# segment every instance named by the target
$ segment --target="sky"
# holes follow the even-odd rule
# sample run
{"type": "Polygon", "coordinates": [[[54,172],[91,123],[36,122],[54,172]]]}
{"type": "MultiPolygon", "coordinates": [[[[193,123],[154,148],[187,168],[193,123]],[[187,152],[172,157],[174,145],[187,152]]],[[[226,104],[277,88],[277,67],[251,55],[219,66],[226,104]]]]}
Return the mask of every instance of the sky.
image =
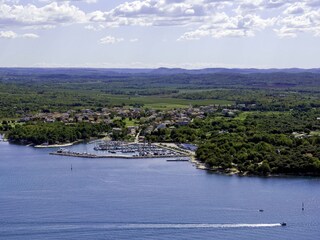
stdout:
{"type": "Polygon", "coordinates": [[[284,0],[131,0],[75,0],[71,1],[55,0],[0,0],[0,67],[83,67],[106,68],[141,68],[178,67],[192,69],[217,67],[236,68],[320,68],[320,0],[304,0],[300,1],[284,0]]]}

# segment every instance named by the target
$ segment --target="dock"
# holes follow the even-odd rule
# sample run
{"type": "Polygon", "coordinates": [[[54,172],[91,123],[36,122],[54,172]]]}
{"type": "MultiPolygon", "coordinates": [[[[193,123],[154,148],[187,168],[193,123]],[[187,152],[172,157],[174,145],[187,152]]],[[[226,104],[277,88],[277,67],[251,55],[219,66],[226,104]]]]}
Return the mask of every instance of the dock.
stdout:
{"type": "Polygon", "coordinates": [[[82,153],[67,151],[58,151],[56,152],[52,152],[48,154],[52,155],[65,156],[73,157],[90,158],[98,158],[98,156],[94,154],[86,153],[82,153]]]}
{"type": "Polygon", "coordinates": [[[155,144],[137,143],[120,142],[114,141],[110,141],[102,143],[101,143],[95,146],[94,149],[96,151],[106,151],[113,154],[120,155],[124,155],[129,154],[134,156],[135,158],[140,157],[169,157],[173,158],[177,157],[186,156],[186,154],[176,151],[172,149],[165,148],[161,146],[155,144]]]}
{"type": "Polygon", "coordinates": [[[5,139],[4,135],[0,134],[0,142],[7,142],[9,140],[5,139]]]}

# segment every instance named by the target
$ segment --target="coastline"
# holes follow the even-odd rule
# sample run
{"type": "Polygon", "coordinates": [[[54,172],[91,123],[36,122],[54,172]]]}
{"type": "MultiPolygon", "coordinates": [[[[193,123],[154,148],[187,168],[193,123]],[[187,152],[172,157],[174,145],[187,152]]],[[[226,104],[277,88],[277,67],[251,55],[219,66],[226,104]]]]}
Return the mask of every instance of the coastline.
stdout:
{"type": "Polygon", "coordinates": [[[242,173],[238,170],[236,168],[223,170],[224,169],[212,168],[206,166],[206,164],[199,161],[194,157],[190,157],[190,162],[197,168],[195,169],[203,170],[207,171],[211,173],[223,175],[228,176],[248,177],[270,178],[320,178],[320,176],[316,175],[308,174],[272,174],[264,175],[254,174],[250,174],[247,172],[242,173]]]}
{"type": "MultiPolygon", "coordinates": [[[[320,176],[311,174],[270,174],[266,175],[252,174],[245,172],[241,173],[238,169],[234,168],[226,169],[216,168],[207,166],[206,164],[197,160],[195,152],[189,150],[183,149],[174,143],[158,143],[153,144],[175,151],[180,154],[173,156],[145,156],[141,157],[137,156],[117,155],[100,155],[88,154],[88,156],[81,154],[64,154],[50,153],[50,155],[56,155],[73,157],[96,158],[120,158],[131,159],[154,158],[161,158],[184,157],[189,157],[189,161],[196,169],[203,170],[216,174],[219,174],[228,176],[251,177],[273,178],[282,177],[314,177],[319,178],[320,176]]],[[[79,143],[83,142],[83,140],[79,140],[71,143],[58,144],[48,145],[24,145],[27,146],[32,146],[35,148],[60,148],[72,146],[79,143]]],[[[11,142],[6,139],[1,138],[0,142],[11,142]]],[[[99,138],[95,141],[100,140],[99,138]]]]}
{"type": "Polygon", "coordinates": [[[58,144],[48,145],[36,145],[33,147],[38,148],[54,148],[65,147],[72,146],[78,143],[81,143],[82,141],[81,139],[80,141],[76,141],[71,143],[58,144]]]}
{"type": "MultiPolygon", "coordinates": [[[[72,146],[79,143],[85,142],[85,140],[81,139],[70,143],[64,143],[58,144],[46,145],[40,144],[42,145],[35,145],[32,147],[39,148],[59,148],[72,146]]],[[[102,138],[96,138],[90,139],[89,143],[95,143],[93,142],[103,140],[107,140],[110,138],[104,137],[102,138]]],[[[29,145],[32,146],[32,145],[33,144],[29,145]]]]}

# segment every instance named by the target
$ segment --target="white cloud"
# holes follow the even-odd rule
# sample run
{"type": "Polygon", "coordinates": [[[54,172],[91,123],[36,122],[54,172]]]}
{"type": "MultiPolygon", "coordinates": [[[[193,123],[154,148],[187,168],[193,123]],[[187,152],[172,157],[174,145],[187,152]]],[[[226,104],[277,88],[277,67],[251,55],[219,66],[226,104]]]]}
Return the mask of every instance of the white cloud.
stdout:
{"type": "Polygon", "coordinates": [[[277,21],[276,26],[279,26],[274,31],[281,37],[296,37],[300,34],[305,33],[311,34],[315,36],[319,36],[320,30],[320,10],[317,4],[313,1],[306,1],[304,2],[294,3],[290,5],[284,10],[283,15],[280,16],[277,21]]]}
{"type": "Polygon", "coordinates": [[[24,38],[35,39],[39,38],[39,35],[31,33],[25,33],[27,34],[23,34],[22,37],[24,38]]]}
{"type": "Polygon", "coordinates": [[[281,38],[293,38],[297,37],[297,35],[296,30],[285,28],[284,27],[279,29],[274,29],[274,30],[278,35],[281,38]]]}
{"type": "Polygon", "coordinates": [[[41,29],[50,29],[60,25],[83,24],[86,29],[97,31],[105,28],[127,26],[155,27],[159,26],[166,27],[178,26],[186,30],[178,40],[194,40],[209,36],[216,38],[227,37],[248,37],[253,36],[258,32],[270,28],[281,37],[288,36],[292,37],[302,33],[308,33],[318,36],[320,25],[320,0],[304,0],[300,1],[288,0],[169,0],[133,0],[124,2],[111,9],[99,9],[89,12],[76,6],[76,2],[84,2],[95,4],[98,0],[75,0],[71,1],[57,0],[44,0],[32,1],[32,4],[22,4],[23,1],[13,0],[0,0],[0,29],[6,30],[11,27],[41,29]],[[39,2],[43,2],[44,6],[39,7],[39,2]]]}
{"type": "Polygon", "coordinates": [[[13,39],[17,37],[17,34],[15,32],[11,31],[0,31],[0,38],[13,39]]]}
{"type": "Polygon", "coordinates": [[[32,33],[18,34],[12,31],[0,31],[0,38],[11,39],[22,38],[35,39],[40,37],[36,34],[32,33]]]}
{"type": "Polygon", "coordinates": [[[40,2],[81,2],[90,3],[88,4],[92,3],[96,3],[99,1],[97,0],[37,0],[40,2]]]}
{"type": "Polygon", "coordinates": [[[184,33],[177,41],[188,40],[197,40],[203,37],[210,36],[214,38],[233,37],[250,37],[254,36],[256,31],[261,31],[267,27],[272,25],[275,19],[263,19],[258,16],[253,14],[249,14],[244,16],[238,15],[234,17],[230,17],[226,13],[219,14],[214,17],[208,22],[204,25],[200,26],[198,29],[184,33]]]}
{"type": "Polygon", "coordinates": [[[72,5],[68,2],[63,3],[59,4],[55,2],[49,4],[42,7],[38,7],[34,5],[30,4],[24,5],[10,5],[5,3],[0,4],[0,26],[37,26],[41,25],[48,26],[61,24],[76,23],[86,22],[86,14],[78,8],[72,5]]]}
{"type": "Polygon", "coordinates": [[[305,11],[306,5],[304,3],[298,2],[300,3],[295,3],[291,5],[287,6],[289,7],[285,9],[284,13],[285,15],[296,14],[303,14],[305,11]]]}
{"type": "Polygon", "coordinates": [[[142,26],[146,27],[157,26],[177,26],[193,28],[182,35],[178,40],[196,40],[208,36],[216,38],[227,37],[247,37],[254,36],[257,31],[262,31],[267,28],[273,28],[279,31],[274,31],[280,33],[280,20],[291,14],[297,15],[305,12],[304,3],[298,4],[290,0],[289,1],[281,0],[240,0],[236,1],[228,0],[163,0],[136,0],[120,4],[112,10],[104,12],[98,11],[88,14],[91,24],[98,23],[106,28],[110,27],[133,26],[142,26]]]}
{"type": "Polygon", "coordinates": [[[124,41],[124,39],[122,38],[118,38],[111,36],[107,36],[105,37],[100,39],[100,44],[113,44],[118,43],[124,41]]]}
{"type": "Polygon", "coordinates": [[[126,2],[117,6],[113,9],[105,12],[97,11],[89,14],[89,19],[94,22],[101,22],[105,23],[106,27],[110,27],[127,25],[148,26],[152,26],[187,25],[195,21],[200,21],[196,19],[205,15],[205,8],[210,5],[201,5],[199,1],[179,1],[149,0],[135,0],[137,1],[126,2]]]}

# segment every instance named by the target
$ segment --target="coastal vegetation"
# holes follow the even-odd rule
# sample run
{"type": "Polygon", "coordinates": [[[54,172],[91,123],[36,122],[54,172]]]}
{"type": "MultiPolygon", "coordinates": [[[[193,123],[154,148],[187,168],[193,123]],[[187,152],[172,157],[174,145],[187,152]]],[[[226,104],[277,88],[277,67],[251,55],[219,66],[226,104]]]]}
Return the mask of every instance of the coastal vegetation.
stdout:
{"type": "Polygon", "coordinates": [[[320,120],[316,117],[320,115],[320,110],[313,109],[306,112],[297,111],[283,112],[243,112],[234,117],[226,117],[219,113],[212,114],[203,120],[195,120],[187,126],[177,128],[172,130],[168,129],[153,132],[148,138],[152,141],[185,142],[197,143],[198,147],[196,153],[197,159],[205,164],[210,168],[217,171],[226,172],[238,172],[241,174],[256,174],[260,175],[279,174],[306,175],[320,175],[320,138],[318,134],[320,127],[320,120]]]}
{"type": "Polygon", "coordinates": [[[25,144],[52,144],[71,143],[80,140],[87,140],[93,137],[100,137],[101,133],[106,132],[110,130],[110,126],[105,124],[95,124],[81,123],[66,125],[60,122],[54,123],[44,123],[34,122],[23,125],[17,126],[8,132],[7,137],[11,142],[25,144]]]}
{"type": "Polygon", "coordinates": [[[220,120],[213,120],[208,122],[204,128],[208,130],[210,134],[205,141],[200,144],[197,153],[198,159],[209,166],[222,171],[232,171],[234,168],[242,174],[257,174],[261,175],[278,174],[307,175],[320,175],[320,140],[319,136],[311,134],[312,130],[320,130],[320,122],[316,116],[319,116],[320,112],[313,110],[306,113],[297,112],[283,113],[257,113],[251,114],[243,120],[232,119],[228,121],[220,120]]]}

